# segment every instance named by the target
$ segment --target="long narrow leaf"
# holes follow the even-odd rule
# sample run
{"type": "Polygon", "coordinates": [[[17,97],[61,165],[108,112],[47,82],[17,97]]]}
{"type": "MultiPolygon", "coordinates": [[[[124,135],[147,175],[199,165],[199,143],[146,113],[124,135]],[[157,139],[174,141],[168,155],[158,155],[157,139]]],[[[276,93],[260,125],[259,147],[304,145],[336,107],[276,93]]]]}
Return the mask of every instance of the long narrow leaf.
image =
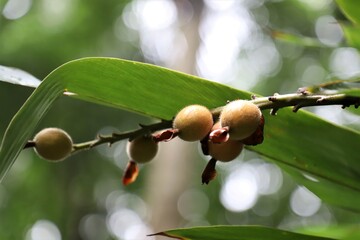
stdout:
{"type": "Polygon", "coordinates": [[[360,14],[359,1],[355,0],[336,0],[336,2],[339,6],[342,11],[346,16],[346,17],[354,23],[359,24],[360,24],[360,14]]]}
{"type": "Polygon", "coordinates": [[[182,229],[176,229],[158,233],[152,235],[157,235],[166,236],[172,238],[180,239],[185,240],[219,240],[223,239],[230,240],[265,240],[263,239],[272,240],[330,240],[333,238],[327,238],[295,233],[287,231],[280,230],[257,226],[213,226],[209,227],[198,227],[182,229]]]}
{"type": "Polygon", "coordinates": [[[31,87],[36,87],[40,84],[40,80],[36,78],[30,74],[20,69],[11,67],[1,66],[0,64],[0,81],[6,82],[14,84],[26,86],[31,87]]]}
{"type": "MultiPolygon", "coordinates": [[[[70,62],[55,70],[46,77],[15,116],[8,127],[3,140],[0,151],[0,177],[3,178],[14,162],[27,140],[31,138],[38,123],[52,105],[56,99],[62,96],[65,91],[68,95],[84,100],[136,112],[161,119],[171,119],[183,106],[196,103],[212,108],[224,105],[226,101],[240,98],[249,99],[251,94],[193,76],[147,64],[110,58],[87,58],[70,62]]],[[[278,116],[271,116],[264,112],[266,120],[264,143],[251,149],[290,169],[289,172],[295,171],[293,175],[306,173],[318,181],[310,183],[304,182],[306,186],[311,186],[317,195],[322,196],[331,193],[326,201],[347,208],[351,208],[360,211],[360,205],[356,204],[360,201],[360,156],[357,152],[360,136],[358,132],[331,124],[305,111],[300,111],[295,114],[289,109],[280,109],[278,116]],[[334,195],[343,196],[352,196],[345,201],[334,195]]]]}
{"type": "Polygon", "coordinates": [[[276,30],[272,30],[271,32],[271,36],[276,39],[282,41],[298,45],[303,46],[310,47],[314,47],[327,48],[328,46],[320,42],[318,39],[305,36],[298,35],[282,31],[276,30]]]}

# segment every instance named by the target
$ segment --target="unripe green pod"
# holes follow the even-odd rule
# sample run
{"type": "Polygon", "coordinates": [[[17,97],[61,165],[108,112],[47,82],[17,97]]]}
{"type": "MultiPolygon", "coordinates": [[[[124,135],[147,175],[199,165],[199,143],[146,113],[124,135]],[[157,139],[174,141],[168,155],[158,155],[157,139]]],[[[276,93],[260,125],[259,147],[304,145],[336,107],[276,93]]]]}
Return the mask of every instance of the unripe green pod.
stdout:
{"type": "Polygon", "coordinates": [[[213,118],[210,110],[203,106],[199,105],[191,105],[182,109],[176,116],[173,122],[173,128],[179,130],[178,136],[182,139],[186,141],[197,141],[202,139],[208,134],[212,127],[213,123],[213,118]]]}
{"type": "Polygon", "coordinates": [[[262,114],[260,110],[256,105],[251,102],[243,100],[236,100],[227,104],[223,109],[220,115],[220,121],[221,127],[225,127],[229,128],[228,133],[229,131],[229,139],[234,140],[242,140],[250,136],[257,128],[259,126],[262,114]]]}
{"type": "Polygon", "coordinates": [[[45,128],[36,134],[33,140],[35,144],[35,150],[39,156],[46,160],[55,161],[59,161],[64,159],[70,155],[72,150],[73,142],[71,138],[64,130],[57,128],[45,128]]]}
{"type": "MultiPolygon", "coordinates": [[[[233,140],[229,139],[229,140],[225,142],[219,143],[208,142],[208,154],[218,161],[227,162],[234,160],[242,151],[243,147],[243,143],[237,140],[233,140]]],[[[212,129],[213,130],[220,128],[220,124],[221,123],[217,122],[212,129]]]]}
{"type": "Polygon", "coordinates": [[[157,153],[158,149],[158,144],[149,137],[143,136],[141,136],[127,143],[127,153],[130,159],[138,163],[145,163],[150,161],[154,158],[157,153]]]}

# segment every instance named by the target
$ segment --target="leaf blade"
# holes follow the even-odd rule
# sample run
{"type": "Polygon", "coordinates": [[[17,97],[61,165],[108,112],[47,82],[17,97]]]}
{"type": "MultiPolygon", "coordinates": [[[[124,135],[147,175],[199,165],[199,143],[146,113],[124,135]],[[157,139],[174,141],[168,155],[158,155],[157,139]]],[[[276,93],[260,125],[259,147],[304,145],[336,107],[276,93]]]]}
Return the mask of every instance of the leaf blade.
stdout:
{"type": "Polygon", "coordinates": [[[11,121],[4,135],[0,148],[0,180],[1,182],[23,148],[26,142],[30,137],[38,123],[50,108],[53,103],[62,93],[62,89],[61,85],[57,84],[47,87],[48,84],[40,84],[39,86],[23,106],[16,114],[11,121]]]}
{"type": "Polygon", "coordinates": [[[200,227],[177,229],[169,230],[162,232],[150,235],[151,236],[155,236],[159,235],[166,236],[173,238],[183,239],[190,240],[215,240],[224,239],[225,235],[227,240],[261,240],[265,239],[274,240],[286,240],[290,239],[295,240],[330,240],[333,238],[320,237],[302,234],[286,231],[264,227],[256,226],[213,226],[209,227],[200,227]]]}
{"type": "MultiPolygon", "coordinates": [[[[120,108],[163,119],[171,119],[183,106],[196,103],[212,108],[224,105],[227,100],[241,99],[249,99],[252,94],[192,76],[152,65],[111,58],[87,58],[73,61],[61,66],[48,75],[31,96],[11,122],[4,137],[0,151],[0,177],[3,178],[15,160],[25,143],[31,136],[38,123],[57,98],[61,96],[63,92],[72,92],[74,97],[91,102],[105,104],[116,108],[120,108]]],[[[271,159],[280,164],[285,164],[300,173],[305,172],[327,181],[327,187],[313,187],[315,193],[322,196],[329,192],[327,188],[334,186],[338,194],[352,195],[351,199],[347,202],[342,201],[335,197],[325,200],[346,208],[352,207],[359,212],[360,190],[358,183],[360,179],[360,156],[354,153],[360,138],[359,132],[331,124],[305,111],[300,111],[295,114],[288,108],[280,109],[278,117],[266,116],[265,137],[264,143],[251,149],[271,159]]],[[[308,187],[312,184],[304,182],[308,187]]],[[[321,186],[321,182],[315,184],[321,186]]]]}
{"type": "Polygon", "coordinates": [[[41,81],[30,74],[20,69],[11,67],[4,66],[0,65],[0,81],[6,82],[19,85],[31,87],[35,88],[38,87],[41,81]]]}
{"type": "Polygon", "coordinates": [[[246,93],[232,88],[179,72],[148,64],[116,59],[106,58],[89,58],[71,62],[69,65],[63,65],[60,72],[55,71],[54,74],[66,74],[66,71],[72,72],[77,71],[88,71],[86,79],[79,77],[66,82],[66,89],[70,92],[76,92],[81,99],[105,104],[110,103],[114,107],[121,108],[162,119],[170,119],[175,115],[178,110],[187,105],[197,103],[201,103],[210,108],[214,108],[223,105],[229,100],[236,98],[250,98],[250,93],[246,93]],[[106,85],[100,89],[98,88],[98,93],[102,96],[95,100],[92,90],[98,86],[83,85],[84,80],[88,81],[90,76],[93,83],[98,78],[113,79],[113,81],[106,81],[106,85]],[[86,64],[91,64],[93,69],[103,68],[101,71],[89,71],[86,64]],[[119,89],[119,93],[111,91],[115,88],[119,89]],[[221,90],[220,94],[213,89],[221,90]],[[117,83],[121,80],[121,84],[117,83]]]}
{"type": "Polygon", "coordinates": [[[336,0],[336,2],[342,11],[346,16],[346,17],[354,23],[356,24],[360,24],[360,13],[359,2],[356,0],[336,0]]]}

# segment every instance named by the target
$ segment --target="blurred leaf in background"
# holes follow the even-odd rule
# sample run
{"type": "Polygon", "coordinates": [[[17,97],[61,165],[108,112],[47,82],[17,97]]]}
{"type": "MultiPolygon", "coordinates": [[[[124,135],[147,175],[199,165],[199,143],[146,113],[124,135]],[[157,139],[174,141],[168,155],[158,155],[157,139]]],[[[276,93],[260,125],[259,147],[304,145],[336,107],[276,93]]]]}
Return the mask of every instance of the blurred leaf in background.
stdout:
{"type": "MultiPolygon", "coordinates": [[[[248,1],[184,0],[163,1],[149,0],[117,1],[1,0],[0,5],[0,65],[22,69],[41,79],[63,63],[80,57],[95,56],[117,57],[151,63],[193,74],[244,90],[250,90],[262,95],[295,92],[299,87],[318,85],[334,78],[349,79],[356,77],[360,70],[360,57],[357,49],[345,46],[344,34],[336,19],[345,20],[334,1],[324,0],[265,1],[261,0],[248,1]],[[267,28],[319,40],[323,48],[313,48],[277,40],[268,35],[267,28]]],[[[125,142],[116,143],[110,148],[105,146],[77,154],[67,161],[55,164],[42,161],[31,151],[23,151],[0,188],[0,238],[36,240],[40,236],[52,239],[143,239],[145,235],[169,228],[219,224],[257,224],[291,230],[317,225],[324,227],[339,224],[349,224],[358,222],[358,214],[323,203],[319,197],[295,182],[277,166],[248,150],[233,162],[218,166],[219,178],[208,186],[201,186],[199,176],[206,161],[201,156],[197,145],[175,142],[165,144],[156,160],[142,169],[142,174],[134,185],[124,188],[121,184],[121,176],[126,163],[125,142]]],[[[39,128],[51,126],[61,127],[70,133],[76,142],[86,141],[97,135],[137,128],[138,123],[151,123],[152,119],[132,113],[61,97],[42,121],[39,128]]],[[[33,89],[0,82],[1,121],[0,127],[2,134],[13,116],[31,93],[33,89]]],[[[334,107],[311,108],[310,110],[334,123],[356,129],[357,118],[350,112],[334,107]]],[[[299,176],[304,182],[312,176],[299,176]]]]}

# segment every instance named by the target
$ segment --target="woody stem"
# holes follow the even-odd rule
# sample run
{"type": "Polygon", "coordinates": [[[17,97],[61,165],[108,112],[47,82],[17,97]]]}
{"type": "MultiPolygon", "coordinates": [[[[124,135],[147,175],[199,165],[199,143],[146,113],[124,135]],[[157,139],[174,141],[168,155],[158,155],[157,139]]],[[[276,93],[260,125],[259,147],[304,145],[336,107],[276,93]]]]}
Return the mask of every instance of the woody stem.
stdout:
{"type": "MultiPolygon", "coordinates": [[[[305,92],[299,92],[301,93],[283,94],[285,95],[274,94],[273,96],[263,97],[254,97],[250,101],[257,105],[262,110],[271,109],[270,114],[275,115],[279,109],[286,107],[293,107],[293,111],[296,112],[301,108],[311,106],[340,105],[344,108],[354,105],[357,109],[360,104],[360,97],[350,96],[343,94],[324,95],[320,94],[309,94],[305,92]]],[[[151,134],[156,131],[167,129],[172,127],[172,120],[161,120],[163,121],[148,125],[141,125],[138,129],[120,133],[113,133],[110,135],[99,135],[96,139],[81,143],[73,144],[73,153],[82,150],[89,149],[102,144],[106,143],[110,145],[118,141],[126,139],[131,140],[142,135],[151,134]]],[[[223,107],[219,107],[211,110],[215,119],[219,116],[223,107]]],[[[34,147],[34,143],[29,140],[25,147],[34,147]]]]}

